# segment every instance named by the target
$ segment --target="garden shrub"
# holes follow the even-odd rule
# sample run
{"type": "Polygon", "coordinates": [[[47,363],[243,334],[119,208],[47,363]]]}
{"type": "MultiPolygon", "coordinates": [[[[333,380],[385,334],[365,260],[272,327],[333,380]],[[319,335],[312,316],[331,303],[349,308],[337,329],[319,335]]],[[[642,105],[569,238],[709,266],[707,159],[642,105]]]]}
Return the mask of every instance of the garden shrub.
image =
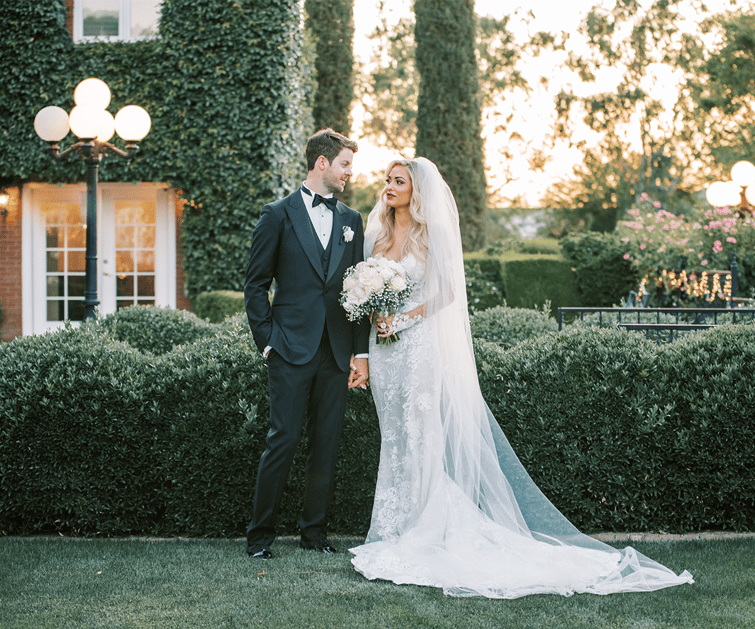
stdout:
{"type": "Polygon", "coordinates": [[[89,323],[80,328],[20,338],[0,346],[0,534],[60,531],[81,534],[128,534],[152,531],[162,516],[158,452],[169,445],[149,392],[154,370],[150,357],[106,335],[89,323]]]}
{"type": "Polygon", "coordinates": [[[249,334],[229,332],[203,338],[186,347],[179,347],[162,357],[160,382],[152,383],[152,397],[156,400],[160,414],[169,429],[170,449],[166,451],[163,466],[166,481],[164,530],[167,535],[183,531],[191,535],[236,536],[243,533],[250,518],[256,465],[262,452],[267,431],[268,402],[266,368],[249,334]]]}
{"type": "Polygon", "coordinates": [[[215,333],[215,328],[189,311],[149,306],[131,306],[119,310],[98,320],[99,327],[116,339],[124,342],[138,350],[155,354],[162,354],[172,350],[175,346],[188,344],[198,339],[215,333]]]}
{"type": "Polygon", "coordinates": [[[626,256],[626,246],[618,235],[593,232],[567,234],[561,241],[563,255],[574,269],[577,295],[580,303],[575,305],[586,307],[608,307],[624,303],[630,291],[636,291],[640,281],[637,269],[626,256]]]}
{"type": "Polygon", "coordinates": [[[245,311],[245,302],[243,292],[237,291],[211,291],[200,293],[192,302],[193,311],[200,319],[206,319],[212,323],[220,323],[229,316],[237,314],[245,311]]]}
{"type": "Polygon", "coordinates": [[[677,343],[657,345],[621,330],[574,328],[557,335],[528,340],[505,352],[491,343],[475,342],[482,393],[522,462],[540,488],[569,519],[582,530],[661,530],[677,532],[710,528],[744,530],[751,528],[755,513],[755,425],[746,415],[755,398],[755,329],[751,326],[725,326],[687,336],[677,343]]]}
{"type": "Polygon", "coordinates": [[[479,254],[465,255],[464,263],[468,309],[469,314],[504,304],[505,298],[500,260],[494,256],[486,256],[479,254]]]}
{"type": "MultiPolygon", "coordinates": [[[[265,445],[269,413],[266,367],[252,341],[242,313],[216,325],[204,323],[215,332],[161,354],[140,351],[113,337],[100,322],[85,322],[81,327],[0,344],[0,535],[58,531],[86,535],[150,534],[241,537],[251,516],[256,467],[265,445]]],[[[482,393],[529,473],[555,505],[582,530],[664,530],[673,532],[707,529],[747,530],[755,520],[755,425],[749,415],[755,401],[755,326],[723,326],[662,346],[625,331],[574,326],[559,334],[534,335],[507,350],[500,344],[474,340],[482,393]]],[[[349,399],[336,476],[336,491],[329,515],[334,533],[362,535],[369,526],[380,444],[379,427],[369,391],[352,390],[349,399]]],[[[299,445],[279,516],[279,534],[297,534],[303,484],[305,443],[299,445]]],[[[472,317],[488,332],[495,329],[495,312],[472,317]]],[[[549,327],[546,316],[537,312],[533,320],[549,327]]],[[[169,311],[154,309],[156,318],[170,318],[169,311]]],[[[524,314],[508,308],[507,316],[517,319],[524,314]]]]}
{"type": "Polygon", "coordinates": [[[549,311],[550,305],[546,303],[541,311],[521,308],[510,308],[504,305],[477,312],[470,316],[471,333],[474,338],[499,344],[503,348],[508,349],[529,338],[557,332],[557,323],[550,315],[549,311]]]}
{"type": "Polygon", "coordinates": [[[547,301],[551,302],[552,313],[556,313],[559,307],[578,305],[577,293],[570,265],[560,255],[544,254],[531,254],[515,252],[497,253],[492,248],[491,252],[476,252],[465,255],[465,270],[467,285],[468,308],[471,313],[502,305],[505,301],[510,307],[539,308],[547,301]]]}
{"type": "Polygon", "coordinates": [[[579,306],[573,272],[569,264],[561,256],[520,254],[508,259],[502,260],[503,279],[507,304],[512,307],[525,308],[539,308],[547,302],[551,303],[551,312],[555,315],[560,307],[579,306]]]}
{"type": "Polygon", "coordinates": [[[561,255],[561,248],[558,240],[554,238],[509,238],[490,245],[486,249],[487,255],[501,255],[507,252],[512,252],[528,254],[536,254],[561,255]]]}
{"type": "Polygon", "coordinates": [[[750,215],[741,219],[736,216],[736,208],[710,208],[695,216],[675,215],[661,208],[658,202],[652,202],[647,195],[643,195],[637,207],[629,210],[629,220],[619,221],[615,232],[623,244],[626,257],[636,269],[639,277],[649,276],[651,283],[659,274],[659,270],[680,272],[683,266],[688,274],[696,274],[699,278],[702,272],[707,270],[730,271],[735,254],[738,267],[738,296],[751,296],[755,287],[755,221],[750,215]]]}

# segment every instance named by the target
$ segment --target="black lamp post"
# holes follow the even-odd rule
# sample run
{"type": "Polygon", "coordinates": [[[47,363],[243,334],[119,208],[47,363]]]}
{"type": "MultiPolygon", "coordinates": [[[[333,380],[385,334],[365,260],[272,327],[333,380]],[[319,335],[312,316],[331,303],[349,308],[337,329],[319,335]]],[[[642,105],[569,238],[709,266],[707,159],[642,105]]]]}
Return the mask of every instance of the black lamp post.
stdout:
{"type": "Polygon", "coordinates": [[[138,143],[149,131],[151,124],[149,116],[141,107],[130,105],[121,109],[114,118],[106,109],[110,99],[110,90],[102,80],[90,78],[79,83],[74,92],[75,106],[69,115],[63,109],[53,106],[42,108],[35,117],[35,129],[38,135],[49,144],[48,150],[54,159],[59,160],[76,150],[86,166],[87,202],[85,268],[84,319],[95,318],[98,302],[97,287],[97,196],[98,168],[101,160],[109,151],[130,161],[139,150],[138,143]],[[81,140],[62,152],[59,143],[67,135],[69,128],[81,140]],[[126,150],[121,150],[108,142],[115,131],[126,143],[126,150]]]}

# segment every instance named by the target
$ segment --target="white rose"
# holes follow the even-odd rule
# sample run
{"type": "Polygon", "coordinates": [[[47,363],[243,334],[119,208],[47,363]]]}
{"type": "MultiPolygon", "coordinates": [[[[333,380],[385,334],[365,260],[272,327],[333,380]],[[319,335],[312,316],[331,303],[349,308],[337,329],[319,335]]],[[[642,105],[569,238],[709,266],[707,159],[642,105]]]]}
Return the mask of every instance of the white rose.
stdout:
{"type": "Polygon", "coordinates": [[[399,292],[405,290],[407,286],[406,280],[401,275],[396,275],[391,279],[390,284],[391,287],[394,291],[399,292]]]}
{"type": "Polygon", "coordinates": [[[358,284],[357,280],[353,276],[349,275],[344,278],[343,287],[344,291],[352,291],[358,284]]]}
{"type": "Polygon", "coordinates": [[[384,280],[379,274],[374,277],[369,278],[365,284],[372,292],[376,292],[381,290],[385,284],[384,280]]]}
{"type": "Polygon", "coordinates": [[[364,287],[358,284],[351,292],[351,297],[356,303],[360,303],[364,301],[368,296],[368,294],[364,287]]]}

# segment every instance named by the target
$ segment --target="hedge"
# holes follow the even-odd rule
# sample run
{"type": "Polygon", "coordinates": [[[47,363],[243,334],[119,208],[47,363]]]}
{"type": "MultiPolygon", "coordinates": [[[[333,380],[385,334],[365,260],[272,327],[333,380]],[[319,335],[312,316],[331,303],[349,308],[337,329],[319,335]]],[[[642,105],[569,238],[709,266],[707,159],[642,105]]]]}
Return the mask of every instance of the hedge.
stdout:
{"type": "Polygon", "coordinates": [[[199,294],[192,303],[193,311],[199,318],[206,319],[212,323],[220,323],[229,316],[245,312],[245,304],[243,291],[210,291],[199,294]]]}
{"type": "Polygon", "coordinates": [[[574,281],[579,303],[573,305],[583,307],[610,307],[624,304],[630,292],[638,290],[640,279],[638,272],[626,255],[626,245],[616,233],[583,232],[582,233],[568,234],[560,241],[563,255],[574,270],[574,281]]]}
{"type": "MultiPolygon", "coordinates": [[[[87,535],[145,534],[211,536],[242,536],[251,512],[254,477],[267,430],[268,401],[265,369],[241,314],[213,327],[215,331],[161,354],[141,351],[116,338],[121,312],[107,323],[103,320],[41,336],[25,337],[0,345],[0,534],[60,533],[87,535]]],[[[494,343],[475,341],[482,392],[525,466],[546,495],[582,530],[652,530],[751,529],[755,520],[755,424],[749,412],[755,402],[755,327],[725,325],[658,347],[634,333],[577,326],[558,334],[537,335],[507,350],[494,343]]],[[[330,516],[334,533],[365,534],[369,523],[379,450],[379,426],[369,392],[351,391],[330,516]]],[[[280,515],[280,534],[297,533],[304,464],[302,447],[295,460],[280,515]]],[[[165,312],[154,307],[142,320],[145,337],[153,338],[165,312]]],[[[196,319],[198,328],[211,325],[196,319]]]]}
{"type": "Polygon", "coordinates": [[[538,308],[549,302],[551,306],[551,312],[555,315],[560,307],[581,306],[572,265],[560,255],[552,254],[533,254],[514,252],[499,254],[483,252],[465,254],[465,270],[467,278],[467,289],[470,312],[474,312],[506,303],[509,307],[528,308],[538,308]]]}
{"type": "Polygon", "coordinates": [[[558,329],[557,323],[549,314],[547,305],[544,305],[542,311],[522,308],[510,308],[506,306],[500,306],[473,313],[470,317],[470,324],[472,336],[477,339],[496,343],[503,348],[508,349],[528,339],[550,334],[555,334],[558,329]]]}

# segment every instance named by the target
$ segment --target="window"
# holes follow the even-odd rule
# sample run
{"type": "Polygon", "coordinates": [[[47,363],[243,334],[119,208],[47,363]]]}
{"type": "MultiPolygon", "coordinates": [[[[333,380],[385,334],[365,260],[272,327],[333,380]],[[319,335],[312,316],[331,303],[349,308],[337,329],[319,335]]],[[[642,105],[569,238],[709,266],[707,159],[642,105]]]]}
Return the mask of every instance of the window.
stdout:
{"type": "Polygon", "coordinates": [[[79,204],[60,202],[41,203],[41,210],[45,225],[46,307],[46,322],[82,321],[84,313],[85,266],[85,247],[86,229],[79,204]]]}
{"type": "Polygon", "coordinates": [[[156,36],[158,28],[160,0],[75,0],[74,7],[74,37],[76,41],[105,38],[125,40],[137,40],[156,36]]]}

